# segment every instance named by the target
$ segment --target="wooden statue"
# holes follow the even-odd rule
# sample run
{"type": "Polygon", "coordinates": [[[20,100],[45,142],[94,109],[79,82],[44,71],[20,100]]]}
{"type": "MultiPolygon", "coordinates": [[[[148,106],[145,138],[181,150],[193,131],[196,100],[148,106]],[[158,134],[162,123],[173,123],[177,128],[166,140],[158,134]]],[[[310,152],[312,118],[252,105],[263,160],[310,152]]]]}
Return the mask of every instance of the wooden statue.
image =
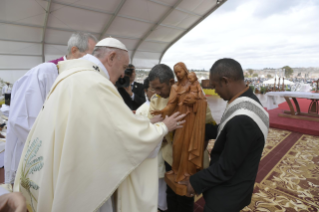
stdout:
{"type": "Polygon", "coordinates": [[[172,171],[166,173],[165,178],[168,185],[179,195],[186,195],[186,186],[176,183],[187,179],[192,175],[203,168],[203,162],[205,131],[205,122],[207,102],[195,73],[189,73],[184,63],[177,63],[174,67],[174,71],[177,78],[178,82],[173,85],[171,89],[168,104],[163,110],[157,111],[153,111],[153,115],[160,114],[164,117],[178,111],[183,114],[188,114],[185,118],[186,122],[183,126],[183,128],[178,129],[174,132],[173,143],[173,158],[172,171]]]}

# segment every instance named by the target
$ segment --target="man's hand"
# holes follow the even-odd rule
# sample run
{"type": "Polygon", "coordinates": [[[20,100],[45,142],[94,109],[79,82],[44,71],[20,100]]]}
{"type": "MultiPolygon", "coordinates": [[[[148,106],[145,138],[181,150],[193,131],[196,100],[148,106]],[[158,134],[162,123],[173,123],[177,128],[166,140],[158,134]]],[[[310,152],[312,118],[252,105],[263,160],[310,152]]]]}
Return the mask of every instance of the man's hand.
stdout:
{"type": "Polygon", "coordinates": [[[152,124],[163,121],[163,119],[161,115],[157,115],[152,118],[150,120],[152,124]]]}
{"type": "Polygon", "coordinates": [[[185,196],[189,197],[193,197],[195,194],[195,192],[191,184],[190,183],[189,179],[185,181],[181,181],[177,183],[179,184],[186,185],[187,187],[187,194],[185,196]]]}
{"type": "Polygon", "coordinates": [[[181,120],[187,115],[185,114],[181,114],[181,116],[179,112],[177,112],[175,113],[169,117],[167,115],[163,122],[167,127],[168,129],[168,131],[172,131],[179,128],[182,128],[184,123],[185,123],[185,120],[181,121],[179,120],[181,120]]]}
{"type": "Polygon", "coordinates": [[[26,212],[27,210],[26,205],[26,201],[22,194],[18,192],[14,192],[14,193],[5,194],[0,196],[0,212],[26,212]]]}
{"type": "Polygon", "coordinates": [[[125,91],[131,96],[133,95],[132,89],[130,84],[128,87],[124,87],[125,91]]]}

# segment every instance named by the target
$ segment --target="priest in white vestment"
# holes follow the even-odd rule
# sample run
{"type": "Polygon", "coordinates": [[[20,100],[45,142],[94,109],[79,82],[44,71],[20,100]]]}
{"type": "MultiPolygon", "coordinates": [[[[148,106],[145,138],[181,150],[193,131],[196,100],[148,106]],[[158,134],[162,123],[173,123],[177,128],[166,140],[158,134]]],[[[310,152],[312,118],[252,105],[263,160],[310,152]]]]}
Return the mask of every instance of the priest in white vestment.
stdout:
{"type": "MultiPolygon", "coordinates": [[[[29,134],[24,148],[15,180],[14,191],[20,191],[26,199],[29,212],[37,211],[42,212],[70,212],[111,211],[122,212],[129,211],[122,208],[130,208],[125,194],[139,188],[132,188],[129,192],[124,189],[114,195],[115,191],[134,169],[140,165],[158,145],[167,133],[180,127],[184,121],[179,121],[186,116],[175,114],[156,124],[151,124],[148,118],[134,115],[126,105],[114,85],[118,78],[123,75],[129,61],[128,53],[124,44],[114,38],[106,38],[98,43],[92,55],[87,55],[81,59],[62,62],[58,64],[60,74],[54,83],[38,116],[29,134]]],[[[135,195],[133,191],[130,195],[135,195]]]]}
{"type": "MultiPolygon", "coordinates": [[[[58,75],[58,71],[57,66],[53,63],[43,63],[28,71],[28,72],[14,83],[13,89],[11,95],[10,114],[8,122],[6,146],[5,151],[5,183],[13,183],[15,178],[15,174],[17,170],[24,145],[27,137],[42,107],[48,93],[58,75]]],[[[92,53],[97,40],[93,35],[85,33],[75,33],[70,38],[68,44],[68,53],[67,60],[76,59],[81,57],[88,53],[92,53]]]]}
{"type": "MultiPolygon", "coordinates": [[[[142,203],[144,204],[153,205],[152,210],[155,206],[162,211],[167,211],[166,188],[166,183],[164,178],[165,170],[164,161],[162,157],[162,153],[160,149],[161,147],[161,143],[151,154],[135,171],[139,171],[139,169],[145,168],[145,175],[137,175],[141,184],[140,196],[149,196],[150,200],[146,203],[142,203]],[[145,182],[149,181],[149,184],[145,183],[145,182]]],[[[148,76],[144,81],[144,89],[146,97],[146,102],[139,107],[136,111],[136,115],[140,115],[148,118],[150,106],[150,99],[155,93],[154,89],[149,86],[149,81],[148,76]]],[[[151,212],[151,210],[148,211],[151,212]]]]}

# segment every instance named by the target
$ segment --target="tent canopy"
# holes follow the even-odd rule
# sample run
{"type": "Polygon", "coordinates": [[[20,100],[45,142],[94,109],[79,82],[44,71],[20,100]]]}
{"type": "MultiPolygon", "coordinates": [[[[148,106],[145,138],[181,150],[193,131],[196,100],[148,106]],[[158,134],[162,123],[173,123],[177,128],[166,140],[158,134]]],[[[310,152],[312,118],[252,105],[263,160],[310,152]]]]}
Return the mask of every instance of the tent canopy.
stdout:
{"type": "Polygon", "coordinates": [[[120,40],[126,45],[129,51],[131,61],[137,68],[144,69],[150,68],[159,63],[167,49],[225,2],[226,0],[176,0],[22,0],[1,0],[0,5],[0,72],[3,79],[12,82],[16,80],[31,68],[43,62],[58,58],[66,54],[67,41],[72,33],[79,31],[92,33],[99,39],[111,36],[120,40]]]}
{"type": "MultiPolygon", "coordinates": [[[[275,79],[276,79],[276,84],[278,84],[279,80],[279,78],[276,74],[275,78],[269,79],[271,80],[264,81],[263,84],[268,84],[273,85],[275,83],[275,79]]],[[[290,81],[285,79],[284,82],[285,85],[293,85],[294,83],[290,81]]],[[[280,81],[281,85],[283,83],[283,79],[281,77],[280,81]]]]}

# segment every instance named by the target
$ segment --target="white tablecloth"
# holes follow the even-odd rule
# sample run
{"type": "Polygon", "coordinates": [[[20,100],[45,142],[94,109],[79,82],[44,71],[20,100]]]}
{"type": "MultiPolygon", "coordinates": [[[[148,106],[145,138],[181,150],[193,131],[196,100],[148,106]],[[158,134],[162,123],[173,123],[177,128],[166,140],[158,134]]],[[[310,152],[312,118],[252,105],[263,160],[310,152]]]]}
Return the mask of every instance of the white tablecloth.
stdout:
{"type": "Polygon", "coordinates": [[[278,105],[285,101],[284,97],[293,97],[297,98],[314,99],[319,99],[319,93],[303,92],[291,92],[288,91],[284,92],[269,92],[266,94],[267,98],[267,106],[266,104],[267,110],[271,110],[279,107],[278,106],[278,105]]]}

